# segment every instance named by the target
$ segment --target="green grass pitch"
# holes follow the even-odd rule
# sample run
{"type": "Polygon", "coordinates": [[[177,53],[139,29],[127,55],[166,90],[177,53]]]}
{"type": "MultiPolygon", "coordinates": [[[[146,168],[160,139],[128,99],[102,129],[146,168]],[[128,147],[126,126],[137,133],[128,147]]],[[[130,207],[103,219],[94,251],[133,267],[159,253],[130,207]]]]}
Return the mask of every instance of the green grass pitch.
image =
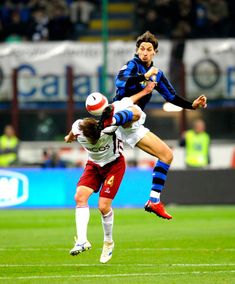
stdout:
{"type": "Polygon", "coordinates": [[[121,283],[154,283],[163,284],[181,283],[192,284],[197,283],[228,284],[235,283],[235,206],[172,206],[167,208],[174,218],[170,221],[161,219],[152,214],[146,212],[142,209],[115,209],[115,218],[114,233],[115,247],[111,261],[106,264],[100,264],[99,259],[101,251],[103,235],[100,216],[97,209],[91,209],[91,215],[88,232],[89,241],[92,245],[92,249],[73,257],[69,255],[69,251],[72,247],[75,230],[74,210],[70,209],[56,210],[52,209],[44,210],[0,210],[0,283],[100,283],[104,284],[121,283]]]}

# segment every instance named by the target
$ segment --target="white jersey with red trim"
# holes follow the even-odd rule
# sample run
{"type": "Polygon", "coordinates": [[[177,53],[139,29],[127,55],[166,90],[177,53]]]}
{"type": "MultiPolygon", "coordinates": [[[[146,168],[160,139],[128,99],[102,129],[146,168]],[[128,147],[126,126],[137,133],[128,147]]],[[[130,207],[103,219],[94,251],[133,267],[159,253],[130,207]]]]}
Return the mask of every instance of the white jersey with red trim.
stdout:
{"type": "Polygon", "coordinates": [[[101,132],[101,136],[97,142],[96,144],[91,144],[88,140],[83,134],[81,130],[79,129],[79,125],[82,121],[82,119],[79,119],[73,123],[72,128],[72,132],[77,138],[77,140],[86,151],[87,151],[88,155],[88,160],[89,160],[101,166],[102,167],[107,164],[115,160],[122,154],[123,150],[123,144],[121,140],[116,137],[115,131],[118,127],[113,127],[113,129],[112,134],[106,134],[103,132],[101,132]]]}

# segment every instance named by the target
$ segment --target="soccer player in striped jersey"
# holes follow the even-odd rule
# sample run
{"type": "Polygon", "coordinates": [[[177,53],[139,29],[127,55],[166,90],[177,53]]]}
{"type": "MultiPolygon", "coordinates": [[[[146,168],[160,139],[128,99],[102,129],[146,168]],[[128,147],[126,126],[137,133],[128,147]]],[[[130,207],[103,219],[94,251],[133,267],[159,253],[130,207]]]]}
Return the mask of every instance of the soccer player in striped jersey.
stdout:
{"type": "MultiPolygon", "coordinates": [[[[200,96],[191,103],[177,95],[172,85],[161,70],[153,66],[153,57],[158,51],[158,41],[156,37],[148,31],[138,37],[136,43],[136,55],[122,67],[116,78],[116,95],[113,100],[114,102],[119,101],[126,97],[129,97],[141,91],[145,86],[148,81],[154,81],[156,85],[154,89],[167,101],[186,109],[195,109],[207,106],[207,98],[203,95],[200,96]]],[[[135,145],[144,151],[158,158],[156,165],[154,168],[153,173],[152,185],[149,199],[145,205],[145,211],[152,212],[161,217],[168,219],[172,218],[164,209],[164,208],[160,201],[160,195],[164,187],[170,165],[173,159],[173,155],[172,151],[165,142],[151,132],[149,132],[135,145]]],[[[152,90],[149,93],[138,100],[136,104],[143,110],[150,100],[152,95],[152,90]]]]}

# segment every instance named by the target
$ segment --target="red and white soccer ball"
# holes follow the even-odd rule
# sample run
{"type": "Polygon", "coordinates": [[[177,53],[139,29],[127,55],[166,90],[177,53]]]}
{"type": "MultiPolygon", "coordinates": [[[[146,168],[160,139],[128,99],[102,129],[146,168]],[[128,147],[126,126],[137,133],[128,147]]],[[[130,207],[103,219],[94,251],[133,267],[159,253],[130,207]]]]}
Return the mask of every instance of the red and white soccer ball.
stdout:
{"type": "Polygon", "coordinates": [[[93,115],[97,116],[101,115],[103,111],[108,104],[108,101],[106,97],[100,93],[98,92],[94,92],[89,95],[86,100],[86,108],[89,113],[93,115]]]}

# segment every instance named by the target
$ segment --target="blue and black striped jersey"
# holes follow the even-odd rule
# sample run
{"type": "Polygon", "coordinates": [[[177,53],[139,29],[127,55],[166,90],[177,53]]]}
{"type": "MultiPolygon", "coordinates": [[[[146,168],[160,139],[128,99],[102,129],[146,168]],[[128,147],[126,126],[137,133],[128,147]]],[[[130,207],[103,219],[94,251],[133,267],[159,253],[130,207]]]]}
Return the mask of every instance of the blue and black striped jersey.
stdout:
{"type": "MultiPolygon", "coordinates": [[[[120,100],[124,97],[129,97],[141,91],[145,86],[144,82],[146,81],[144,74],[152,67],[152,63],[150,67],[146,67],[139,58],[138,55],[134,55],[136,56],[131,60],[127,62],[127,64],[122,67],[117,76],[115,81],[117,89],[116,90],[116,95],[113,100],[114,101],[120,100]]],[[[152,94],[153,93],[151,93],[141,98],[138,104],[141,108],[142,109],[144,109],[145,105],[150,101],[152,94]]]]}
{"type": "MultiPolygon", "coordinates": [[[[141,91],[146,85],[146,79],[143,75],[153,66],[153,62],[148,68],[139,58],[136,54],[133,59],[127,62],[127,64],[123,66],[116,77],[115,84],[116,82],[116,94],[112,101],[120,100],[124,97],[129,97],[141,91]]],[[[157,83],[155,88],[162,97],[167,101],[184,108],[192,109],[192,103],[185,100],[177,95],[175,90],[163,72],[159,69],[158,73],[154,81],[157,83]]],[[[150,101],[152,95],[152,91],[151,93],[141,98],[138,103],[139,107],[143,110],[148,102],[150,101]]]]}

